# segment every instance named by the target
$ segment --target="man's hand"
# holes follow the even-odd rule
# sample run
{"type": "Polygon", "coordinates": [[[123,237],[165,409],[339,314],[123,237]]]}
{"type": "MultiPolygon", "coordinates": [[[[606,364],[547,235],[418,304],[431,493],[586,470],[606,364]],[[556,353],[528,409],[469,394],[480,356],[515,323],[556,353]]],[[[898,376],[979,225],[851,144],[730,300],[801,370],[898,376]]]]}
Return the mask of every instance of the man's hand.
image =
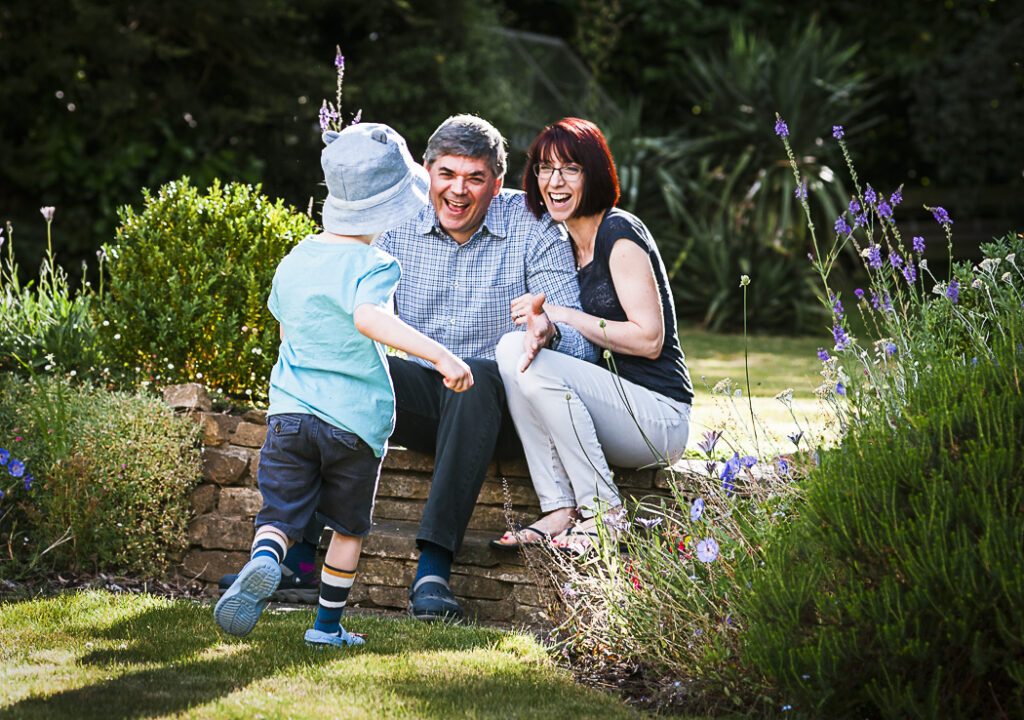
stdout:
{"type": "Polygon", "coordinates": [[[519,368],[519,372],[524,372],[532,362],[539,350],[547,346],[555,335],[555,326],[544,310],[543,306],[546,298],[544,292],[536,295],[526,294],[514,300],[511,307],[515,324],[519,326],[526,324],[526,332],[524,338],[524,356],[519,368]]]}
{"type": "Polygon", "coordinates": [[[448,352],[434,363],[434,367],[443,377],[444,385],[455,392],[461,392],[469,389],[474,384],[472,373],[468,365],[456,356],[448,352]]]}

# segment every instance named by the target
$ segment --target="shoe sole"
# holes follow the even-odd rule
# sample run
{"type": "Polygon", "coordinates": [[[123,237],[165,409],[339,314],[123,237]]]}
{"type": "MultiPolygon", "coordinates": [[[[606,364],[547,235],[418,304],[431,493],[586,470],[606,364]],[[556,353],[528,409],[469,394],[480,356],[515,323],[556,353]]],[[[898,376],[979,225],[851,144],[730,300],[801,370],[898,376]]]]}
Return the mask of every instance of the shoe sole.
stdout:
{"type": "MultiPolygon", "coordinates": [[[[318,604],[319,600],[319,588],[291,589],[293,588],[278,588],[268,598],[268,602],[300,604],[318,604]]],[[[218,597],[222,596],[228,589],[219,587],[214,591],[218,597]]]]}
{"type": "Polygon", "coordinates": [[[327,641],[322,642],[311,640],[309,630],[304,637],[307,646],[314,649],[321,650],[336,648],[346,648],[359,647],[365,644],[365,639],[358,637],[354,637],[354,642],[350,643],[342,641],[337,642],[327,641]]]}
{"type": "Polygon", "coordinates": [[[461,623],[464,619],[464,615],[460,614],[446,613],[436,614],[438,613],[423,613],[417,614],[414,610],[413,604],[410,602],[407,607],[407,609],[411,617],[418,621],[431,623],[434,622],[461,623]]]}
{"type": "Polygon", "coordinates": [[[253,629],[268,601],[280,581],[280,572],[277,565],[247,565],[231,587],[224,594],[215,606],[214,617],[218,625],[227,633],[237,636],[247,636],[253,629]]]}

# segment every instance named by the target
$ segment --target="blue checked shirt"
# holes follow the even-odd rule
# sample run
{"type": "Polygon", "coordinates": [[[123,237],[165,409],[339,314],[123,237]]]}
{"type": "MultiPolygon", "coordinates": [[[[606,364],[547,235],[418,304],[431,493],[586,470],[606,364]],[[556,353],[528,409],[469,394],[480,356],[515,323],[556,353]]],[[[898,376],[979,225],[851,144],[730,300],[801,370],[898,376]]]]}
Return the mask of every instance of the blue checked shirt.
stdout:
{"type": "MultiPolygon", "coordinates": [[[[570,243],[564,228],[547,217],[538,221],[525,205],[525,196],[520,191],[502,190],[492,201],[480,229],[461,247],[440,227],[433,206],[428,204],[418,217],[380,236],[374,244],[397,259],[403,272],[395,297],[395,308],[399,317],[461,358],[494,359],[496,342],[506,333],[515,330],[510,308],[512,300],[525,293],[545,293],[549,302],[579,310],[579,290],[570,243]]],[[[558,322],[561,338],[556,350],[590,361],[597,359],[597,349],[572,326],[558,322]]],[[[413,358],[428,367],[428,362],[413,358]]]]}

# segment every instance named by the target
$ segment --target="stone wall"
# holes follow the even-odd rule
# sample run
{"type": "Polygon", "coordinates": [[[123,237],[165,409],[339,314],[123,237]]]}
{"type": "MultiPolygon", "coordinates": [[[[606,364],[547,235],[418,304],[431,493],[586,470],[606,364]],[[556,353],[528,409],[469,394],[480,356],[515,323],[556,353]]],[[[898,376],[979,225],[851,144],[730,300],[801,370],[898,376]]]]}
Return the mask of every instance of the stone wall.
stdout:
{"type": "MultiPolygon", "coordinates": [[[[256,482],[259,454],[266,432],[266,411],[252,410],[237,415],[213,412],[205,392],[197,384],[171,387],[164,394],[170,404],[203,425],[203,482],[192,491],[193,514],[182,571],[213,589],[222,575],[235,572],[246,562],[254,531],[253,520],[262,503],[256,482]]],[[[463,545],[454,565],[451,586],[469,618],[534,626],[546,623],[541,593],[520,553],[490,549],[488,542],[507,530],[507,511],[516,520],[531,520],[539,515],[539,506],[523,461],[490,466],[463,545]]],[[[394,447],[386,456],[376,499],[373,529],[365,541],[356,581],[349,598],[350,606],[388,610],[405,610],[418,556],[414,540],[430,485],[432,457],[394,447]]],[[[618,471],[615,480],[628,495],[667,494],[667,483],[661,470],[618,471]]]]}

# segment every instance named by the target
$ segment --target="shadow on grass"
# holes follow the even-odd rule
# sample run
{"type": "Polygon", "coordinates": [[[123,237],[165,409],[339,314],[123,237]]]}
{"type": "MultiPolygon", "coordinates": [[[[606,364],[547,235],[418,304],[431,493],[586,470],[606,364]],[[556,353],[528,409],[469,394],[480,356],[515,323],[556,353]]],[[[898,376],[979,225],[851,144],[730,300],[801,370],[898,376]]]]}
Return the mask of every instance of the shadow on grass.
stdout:
{"type": "MultiPolygon", "coordinates": [[[[411,651],[460,651],[494,646],[494,632],[462,633],[412,626],[385,630],[385,621],[362,618],[347,618],[353,626],[379,628],[380,641],[358,649],[315,650],[307,648],[301,638],[305,628],[312,625],[313,613],[266,614],[252,634],[244,638],[232,638],[219,632],[212,618],[212,607],[204,604],[177,603],[167,607],[151,608],[90,634],[107,647],[89,652],[76,661],[84,676],[91,677],[107,668],[118,674],[72,689],[26,698],[0,709],[0,718],[109,717],[147,717],[171,715],[217,700],[265,678],[292,675],[333,663],[352,661],[365,654],[394,655],[411,651]]],[[[409,688],[410,696],[427,695],[429,688],[409,688]]],[[[309,697],[308,688],[301,688],[300,697],[309,697]]]]}

